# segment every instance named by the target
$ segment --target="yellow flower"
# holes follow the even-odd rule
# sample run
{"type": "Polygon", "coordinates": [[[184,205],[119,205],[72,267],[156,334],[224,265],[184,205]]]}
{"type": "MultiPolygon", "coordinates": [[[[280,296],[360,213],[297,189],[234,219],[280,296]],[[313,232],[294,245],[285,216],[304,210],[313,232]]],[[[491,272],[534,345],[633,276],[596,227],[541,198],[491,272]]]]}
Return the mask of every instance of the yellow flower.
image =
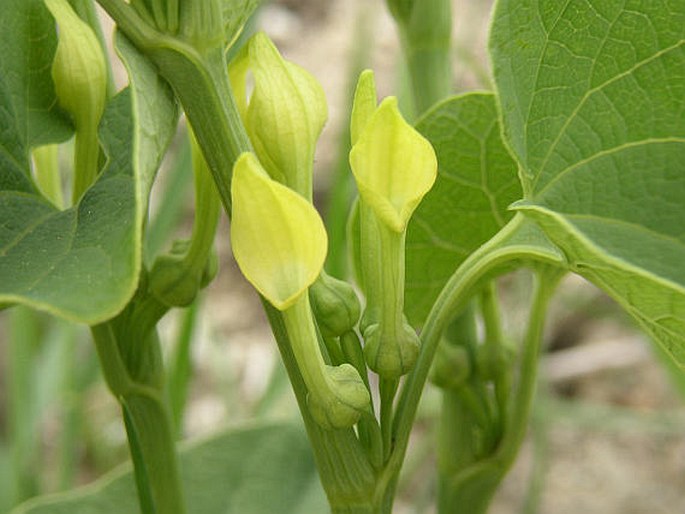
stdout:
{"type": "Polygon", "coordinates": [[[372,209],[380,221],[396,232],[404,232],[412,214],[426,193],[430,190],[437,176],[437,160],[431,144],[403,119],[399,111],[396,98],[388,97],[380,105],[366,123],[350,153],[350,162],[362,201],[372,209]]]}
{"type": "Polygon", "coordinates": [[[327,250],[327,238],[323,223],[315,208],[305,199],[290,189],[270,179],[253,154],[243,153],[234,166],[232,186],[233,214],[231,229],[231,240],[234,256],[244,275],[263,296],[279,310],[285,310],[295,302],[317,278],[323,267],[327,250]]]}

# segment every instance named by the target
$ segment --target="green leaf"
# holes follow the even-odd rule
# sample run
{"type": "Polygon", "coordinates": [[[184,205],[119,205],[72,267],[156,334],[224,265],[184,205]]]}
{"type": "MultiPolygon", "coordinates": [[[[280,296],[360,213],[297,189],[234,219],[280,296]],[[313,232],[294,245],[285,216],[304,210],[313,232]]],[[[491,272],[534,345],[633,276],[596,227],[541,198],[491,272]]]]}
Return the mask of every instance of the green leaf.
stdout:
{"type": "Polygon", "coordinates": [[[55,107],[54,91],[49,73],[54,47],[54,23],[40,1],[9,0],[0,23],[0,184],[0,302],[23,303],[71,320],[92,324],[112,317],[126,304],[136,288],[141,262],[141,238],[149,190],[160,160],[175,129],[177,110],[171,91],[145,59],[122,38],[117,44],[131,77],[132,87],[113,98],[108,105],[100,125],[100,140],[108,161],[98,178],[76,206],[63,211],[55,209],[38,191],[31,178],[29,152],[32,146],[64,140],[71,130],[55,107]]]}
{"type": "Polygon", "coordinates": [[[517,179],[516,165],[502,144],[494,96],[487,93],[473,93],[446,100],[427,113],[417,124],[416,128],[432,143],[438,157],[438,176],[435,184],[414,213],[408,229],[406,248],[406,313],[413,324],[421,324],[444,285],[455,270],[473,251],[499,231],[513,215],[506,208],[513,202],[521,198],[521,188],[517,179]]]}
{"type": "MultiPolygon", "coordinates": [[[[188,514],[271,514],[279,512],[291,514],[305,514],[328,511],[327,502],[320,484],[307,439],[302,429],[293,425],[281,423],[234,429],[182,449],[180,453],[181,474],[187,496],[188,514]]],[[[136,514],[140,512],[133,477],[128,464],[92,484],[67,493],[37,499],[26,503],[14,510],[11,514],[136,514]]]]}
{"type": "Polygon", "coordinates": [[[571,269],[604,289],[644,327],[681,367],[685,364],[685,169],[685,4],[681,1],[624,1],[576,0],[542,3],[535,0],[501,0],[497,6],[491,37],[491,49],[506,138],[521,167],[525,198],[516,208],[538,222],[550,238],[566,253],[571,269]]]}

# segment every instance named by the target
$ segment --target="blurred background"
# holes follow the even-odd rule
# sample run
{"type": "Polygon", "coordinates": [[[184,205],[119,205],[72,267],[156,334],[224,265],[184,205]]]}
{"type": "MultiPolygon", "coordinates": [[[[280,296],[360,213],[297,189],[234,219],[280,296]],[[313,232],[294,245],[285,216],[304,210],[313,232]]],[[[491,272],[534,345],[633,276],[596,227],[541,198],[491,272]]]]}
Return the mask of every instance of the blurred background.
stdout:
{"type": "MultiPolygon", "coordinates": [[[[577,277],[568,276],[556,293],[547,329],[546,352],[541,361],[540,383],[529,435],[516,464],[502,486],[492,508],[493,514],[527,513],[670,514],[685,511],[685,376],[668,365],[621,310],[601,292],[577,277]]],[[[88,330],[22,308],[0,311],[0,513],[31,496],[69,489],[92,481],[129,458],[119,407],[104,386],[88,330]]],[[[193,439],[255,419],[298,419],[297,409],[258,299],[231,261],[227,225],[224,219],[216,240],[221,272],[192,308],[173,310],[159,325],[168,366],[180,366],[186,407],[179,423],[180,439],[193,439]]],[[[276,0],[264,3],[248,28],[266,31],[286,57],[312,72],[323,85],[329,104],[329,120],[318,147],[315,166],[316,200],[323,213],[328,209],[328,192],[337,170],[345,168],[351,89],[361,68],[374,68],[380,97],[394,93],[405,99],[407,88],[395,27],[381,0],[276,0]]],[[[168,248],[172,239],[190,236],[193,214],[189,151],[182,127],[176,144],[167,159],[154,188],[146,255],[151,257],[168,248]]],[[[441,397],[430,384],[425,391],[400,486],[396,513],[434,513],[434,439],[441,397]]],[[[454,0],[454,92],[491,88],[486,50],[491,0],[454,0]]],[[[513,341],[525,316],[525,271],[500,279],[506,325],[513,341]]],[[[127,81],[116,62],[119,87],[127,81]]],[[[111,25],[104,15],[105,33],[111,33],[111,25]]]]}

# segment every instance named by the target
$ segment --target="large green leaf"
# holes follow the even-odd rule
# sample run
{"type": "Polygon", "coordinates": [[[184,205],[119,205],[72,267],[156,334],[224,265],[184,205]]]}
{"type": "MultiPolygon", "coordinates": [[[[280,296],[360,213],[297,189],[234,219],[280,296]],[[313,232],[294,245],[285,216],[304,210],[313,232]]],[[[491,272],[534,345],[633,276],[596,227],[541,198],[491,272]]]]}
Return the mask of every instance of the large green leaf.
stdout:
{"type": "Polygon", "coordinates": [[[625,307],[682,367],[685,363],[685,3],[681,0],[571,0],[555,2],[532,0],[501,0],[497,4],[491,38],[491,50],[506,139],[521,166],[525,198],[517,207],[540,224],[551,239],[566,253],[572,269],[601,287],[625,307]]]}
{"type": "MultiPolygon", "coordinates": [[[[301,428],[287,424],[271,424],[250,428],[234,429],[200,443],[187,447],[180,452],[181,471],[189,514],[270,514],[277,513],[300,514],[322,513],[328,510],[326,499],[320,484],[307,438],[301,428]]],[[[90,485],[74,491],[31,501],[15,509],[11,514],[135,514],[140,513],[132,474],[128,465],[90,485]]]]}
{"type": "Polygon", "coordinates": [[[31,178],[29,154],[32,147],[66,139],[72,130],[57,109],[50,74],[50,67],[55,45],[55,27],[41,0],[3,0],[0,21],[0,302],[18,302],[45,310],[68,319],[92,324],[111,317],[124,306],[135,290],[141,263],[141,237],[149,190],[160,160],[175,128],[177,112],[172,93],[143,57],[121,38],[118,46],[131,78],[132,88],[114,97],[108,105],[101,124],[100,139],[108,160],[97,180],[75,207],[60,211],[40,195],[31,178]]]}
{"type": "Polygon", "coordinates": [[[454,271],[472,252],[498,232],[512,216],[507,207],[522,196],[516,165],[502,144],[494,96],[487,93],[472,93],[446,100],[427,113],[417,124],[416,128],[432,143],[438,157],[438,177],[433,188],[426,196],[413,216],[408,229],[406,251],[406,313],[413,324],[421,324],[440,291],[454,271]]]}

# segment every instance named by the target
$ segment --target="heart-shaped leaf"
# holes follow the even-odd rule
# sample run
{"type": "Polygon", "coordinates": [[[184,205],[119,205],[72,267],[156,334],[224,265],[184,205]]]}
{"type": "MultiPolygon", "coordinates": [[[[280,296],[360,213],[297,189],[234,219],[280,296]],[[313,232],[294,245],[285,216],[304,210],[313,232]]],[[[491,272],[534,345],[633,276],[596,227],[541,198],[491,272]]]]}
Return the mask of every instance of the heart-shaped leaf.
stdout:
{"type": "Polygon", "coordinates": [[[498,232],[513,215],[506,208],[522,195],[515,164],[502,143],[494,96],[487,93],[472,93],[446,100],[427,113],[417,124],[416,129],[432,143],[438,159],[438,176],[434,185],[417,209],[409,223],[406,247],[406,293],[405,312],[413,324],[421,324],[447,280],[468,255],[498,232]]]}
{"type": "MultiPolygon", "coordinates": [[[[320,484],[308,441],[302,429],[292,425],[282,423],[235,429],[182,449],[179,456],[188,514],[270,514],[274,513],[307,514],[328,511],[327,502],[320,484]]],[[[133,476],[129,465],[122,468],[88,486],[62,494],[30,501],[14,510],[11,514],[136,514],[140,513],[133,476]]]]}
{"type": "Polygon", "coordinates": [[[31,178],[29,151],[37,145],[63,141],[70,134],[71,128],[57,109],[50,73],[50,65],[55,46],[55,26],[41,0],[6,0],[0,20],[0,221],[0,302],[23,303],[71,320],[92,324],[112,317],[126,304],[136,288],[141,264],[141,237],[149,190],[160,160],[175,129],[177,110],[171,91],[142,56],[121,37],[118,48],[131,76],[131,87],[111,100],[101,121],[100,139],[108,161],[96,181],[75,207],[60,211],[40,195],[31,178]]]}
{"type": "Polygon", "coordinates": [[[540,2],[536,0],[500,0],[497,5],[490,44],[506,139],[520,165],[525,197],[516,207],[539,223],[546,233],[566,254],[572,269],[604,289],[626,309],[682,367],[685,363],[685,142],[685,2],[632,0],[621,2],[598,0],[571,0],[563,2],[540,2]]]}

